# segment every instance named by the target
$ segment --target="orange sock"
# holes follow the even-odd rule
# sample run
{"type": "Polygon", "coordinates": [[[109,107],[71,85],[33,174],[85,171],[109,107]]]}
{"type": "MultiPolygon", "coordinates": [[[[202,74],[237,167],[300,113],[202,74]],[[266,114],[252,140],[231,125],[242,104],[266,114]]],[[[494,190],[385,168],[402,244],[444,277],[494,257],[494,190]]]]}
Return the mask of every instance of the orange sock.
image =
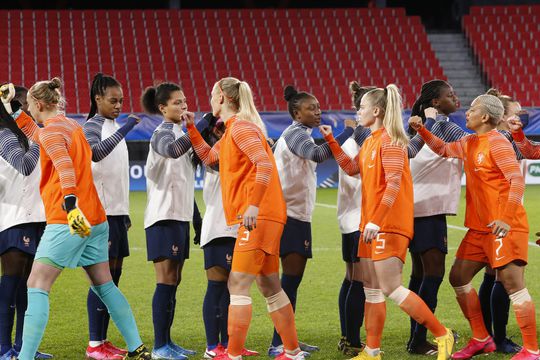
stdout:
{"type": "Polygon", "coordinates": [[[527,287],[510,295],[513,304],[513,308],[515,313],[517,322],[522,334],[523,342],[523,346],[528,350],[534,352],[538,351],[538,347],[536,323],[536,319],[535,306],[528,292],[527,287]]]}
{"type": "MultiPolygon", "coordinates": [[[[228,354],[235,356],[241,356],[247,335],[252,315],[252,304],[233,305],[233,296],[231,296],[231,305],[229,306],[228,325],[228,333],[229,337],[228,348],[228,354]]],[[[243,297],[248,298],[250,302],[252,300],[248,297],[243,297]]]]}
{"type": "MultiPolygon", "coordinates": [[[[403,294],[404,300],[399,304],[400,308],[417,322],[425,327],[436,337],[438,337],[446,335],[447,330],[438,320],[422,299],[413,292],[401,287],[397,291],[403,290],[408,291],[408,295],[403,294]]],[[[392,297],[394,293],[389,296],[392,297]]]]}
{"type": "Polygon", "coordinates": [[[486,339],[489,335],[485,326],[483,319],[479,298],[476,290],[469,283],[467,285],[459,287],[455,287],[456,297],[461,309],[463,313],[470,323],[473,338],[480,340],[486,339]]]}
{"type": "Polygon", "coordinates": [[[386,302],[385,301],[376,303],[365,302],[365,313],[366,315],[365,320],[366,344],[369,348],[373,349],[377,349],[381,347],[381,342],[384,326],[386,315],[386,302]]]}
{"type": "Polygon", "coordinates": [[[271,317],[277,332],[280,336],[282,340],[285,350],[293,351],[299,348],[296,328],[295,323],[295,319],[293,310],[292,306],[289,302],[288,304],[280,308],[269,313],[271,317]]]}

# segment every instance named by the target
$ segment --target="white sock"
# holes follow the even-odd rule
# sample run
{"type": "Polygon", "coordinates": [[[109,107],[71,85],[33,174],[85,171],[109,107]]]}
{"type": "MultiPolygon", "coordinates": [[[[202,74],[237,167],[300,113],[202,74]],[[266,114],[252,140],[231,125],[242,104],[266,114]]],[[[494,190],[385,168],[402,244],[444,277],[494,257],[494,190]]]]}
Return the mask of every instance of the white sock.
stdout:
{"type": "Polygon", "coordinates": [[[92,347],[97,347],[105,343],[103,342],[105,341],[89,341],[89,346],[92,347]]]}
{"type": "Polygon", "coordinates": [[[526,287],[522,289],[509,295],[510,300],[511,298],[512,303],[516,305],[520,305],[526,302],[531,301],[532,301],[532,299],[526,287]]]}
{"type": "Polygon", "coordinates": [[[380,348],[375,348],[373,349],[367,346],[365,346],[364,350],[365,350],[367,354],[373,357],[377,356],[380,352],[380,348]]]}

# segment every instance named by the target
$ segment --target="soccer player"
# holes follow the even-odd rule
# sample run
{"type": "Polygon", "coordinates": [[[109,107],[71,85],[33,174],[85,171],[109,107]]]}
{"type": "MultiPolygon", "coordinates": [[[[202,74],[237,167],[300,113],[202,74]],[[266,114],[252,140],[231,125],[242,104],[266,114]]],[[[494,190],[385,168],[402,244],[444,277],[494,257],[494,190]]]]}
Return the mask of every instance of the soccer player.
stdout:
{"type": "Polygon", "coordinates": [[[37,250],[28,282],[28,307],[26,311],[23,333],[23,345],[18,358],[22,360],[33,359],[42,337],[48,320],[49,304],[49,292],[52,286],[65,267],[83,267],[92,282],[92,288],[105,304],[113,320],[126,341],[128,349],[127,359],[150,359],[150,354],[141,341],[130,306],[124,296],[113,283],[108,264],[108,226],[105,213],[93,183],[91,168],[91,150],[84,136],[82,128],[73,120],[66,117],[63,113],[64,100],[60,92],[62,84],[60,79],[54,78],[49,81],[40,81],[33,85],[28,92],[28,109],[34,119],[39,123],[44,124],[44,128],[39,128],[28,115],[20,109],[14,114],[9,102],[10,98],[2,98],[3,105],[16,120],[17,124],[28,138],[40,145],[41,169],[40,193],[44,204],[47,224],[37,250]]]}
{"type": "MultiPolygon", "coordinates": [[[[288,110],[294,121],[282,134],[275,145],[274,154],[287,209],[287,221],[285,225],[280,243],[280,253],[282,269],[281,285],[291,302],[294,311],[296,308],[297,291],[302,279],[308,259],[312,257],[311,217],[315,205],[316,187],[316,175],[315,170],[317,165],[333,156],[327,144],[316,145],[311,135],[312,129],[319,126],[321,122],[321,111],[319,102],[313,95],[306,92],[298,92],[293,86],[289,85],[284,90],[284,97],[288,104],[288,110]]],[[[283,352],[283,345],[278,333],[274,331],[272,342],[267,354],[273,358],[283,352]]],[[[344,131],[336,138],[340,145],[353,134],[354,121],[353,124],[348,123],[344,131]]],[[[303,351],[311,352],[320,350],[316,346],[300,343],[300,347],[303,351]]]]}
{"type": "MultiPolygon", "coordinates": [[[[147,113],[163,115],[163,121],[155,130],[150,141],[150,147],[146,165],[147,177],[147,203],[144,218],[147,248],[147,260],[153,262],[156,275],[156,286],[152,303],[152,313],[154,328],[154,347],[151,355],[156,359],[186,359],[188,355],[194,355],[195,351],[184,349],[172,341],[170,331],[174,318],[176,303],[176,295],[184,262],[189,256],[189,221],[193,219],[194,203],[194,171],[190,156],[191,142],[189,136],[183,132],[181,125],[185,114],[194,115],[187,111],[187,102],[183,91],[177,84],[164,82],[155,87],[148,87],[144,92],[141,99],[143,107],[147,113]]],[[[209,124],[203,120],[199,122],[201,130],[209,124]]]]}
{"type": "Polygon", "coordinates": [[[276,358],[282,360],[291,359],[300,360],[304,359],[304,354],[299,347],[297,337],[293,309],[288,297],[280,286],[279,273],[279,244],[286,218],[286,207],[272,151],[266,140],[264,126],[254,104],[251,89],[247,83],[231,77],[217,81],[212,90],[211,104],[213,115],[224,120],[226,130],[221,140],[211,147],[204,141],[194,125],[192,116],[186,115],[188,132],[193,143],[193,147],[202,161],[209,166],[219,163],[223,202],[227,225],[240,224],[234,250],[232,265],[228,283],[230,298],[228,325],[229,341],[227,353],[216,357],[217,360],[242,359],[242,353],[252,314],[252,301],[249,294],[252,283],[256,281],[261,292],[266,299],[267,307],[274,324],[284,343],[284,352],[276,358]]]}
{"type": "MultiPolygon", "coordinates": [[[[506,334],[506,327],[508,322],[510,303],[510,299],[501,282],[496,278],[495,271],[487,265],[484,278],[479,288],[478,294],[480,301],[484,322],[489,333],[493,338],[496,345],[496,351],[503,353],[515,353],[520,351],[521,347],[508,338],[506,334]]],[[[497,126],[497,130],[504,134],[509,134],[510,130],[509,125],[509,121],[515,118],[519,119],[521,112],[521,107],[519,103],[509,96],[501,94],[497,89],[491,88],[485,94],[494,95],[500,99],[504,107],[504,113],[503,117],[497,126]]],[[[520,167],[524,177],[526,173],[526,160],[520,160],[520,167]]]]}
{"type": "MultiPolygon", "coordinates": [[[[37,246],[45,227],[45,216],[44,209],[39,192],[40,171],[37,165],[39,160],[39,146],[36,142],[31,144],[2,105],[0,107],[0,183],[0,189],[9,189],[9,191],[3,191],[0,196],[0,255],[1,271],[0,284],[0,360],[7,360],[18,354],[22,345],[22,335],[24,316],[27,306],[27,281],[37,246]],[[14,343],[11,338],[16,313],[17,320],[14,343]]],[[[15,87],[15,97],[12,101],[12,111],[20,109],[27,110],[21,100],[26,103],[27,88],[15,87]]],[[[38,352],[35,358],[42,359],[51,359],[51,355],[38,352]]],[[[9,90],[4,95],[9,96],[9,90]]]]}
{"type": "Polygon", "coordinates": [[[449,359],[455,339],[452,332],[441,324],[422,300],[415,294],[401,285],[401,274],[408,244],[413,234],[413,196],[412,181],[407,159],[407,150],[408,138],[403,127],[401,97],[396,86],[392,84],[383,89],[379,88],[370,91],[362,97],[360,108],[360,124],[371,128],[371,135],[364,143],[354,159],[346,155],[332,136],[331,127],[322,125],[320,130],[329,144],[339,166],[350,175],[361,174],[362,180],[362,212],[360,228],[363,242],[370,244],[370,247],[359,247],[359,256],[363,258],[364,286],[366,297],[366,347],[355,359],[381,359],[380,346],[386,311],[384,296],[388,296],[398,304],[400,308],[433,333],[438,344],[438,360],[449,359]]]}
{"type": "MultiPolygon", "coordinates": [[[[230,294],[227,289],[227,283],[232,263],[234,247],[238,230],[238,224],[230,226],[226,224],[225,216],[223,208],[221,185],[218,168],[206,166],[204,171],[203,196],[206,207],[201,230],[200,242],[194,241],[203,248],[204,258],[204,264],[208,281],[207,288],[203,303],[203,317],[206,334],[207,346],[205,351],[204,358],[210,359],[226,353],[228,344],[227,323],[230,294]]],[[[215,144],[222,136],[225,130],[224,122],[215,118],[209,113],[202,117],[209,119],[209,126],[201,132],[203,139],[210,145],[215,144]]],[[[258,352],[243,348],[242,356],[257,356],[258,352]]],[[[195,167],[202,163],[194,152],[192,158],[195,167]]]]}
{"type": "MultiPolygon", "coordinates": [[[[360,339],[360,331],[364,318],[364,309],[365,297],[361,269],[359,265],[358,250],[360,235],[358,227],[361,216],[360,202],[357,197],[361,197],[362,183],[359,175],[350,176],[338,167],[338,178],[337,217],[342,239],[342,257],[346,265],[346,272],[340,290],[338,298],[341,333],[341,338],[338,344],[338,350],[349,356],[356,356],[362,349],[363,345],[360,339]]],[[[354,130],[353,136],[345,141],[342,146],[343,151],[350,156],[357,154],[361,146],[370,133],[369,129],[359,126],[354,130]]],[[[362,96],[376,87],[361,87],[356,81],[352,81],[349,86],[352,97],[353,108],[359,110],[362,96]]]]}
{"type": "MultiPolygon", "coordinates": [[[[424,146],[410,161],[410,166],[413,183],[414,195],[414,235],[409,245],[412,262],[412,271],[408,289],[417,293],[430,309],[435,312],[439,287],[443,279],[445,271],[445,258],[448,251],[447,246],[447,232],[446,215],[457,215],[461,190],[462,161],[458,159],[448,159],[441,157],[430,150],[428,146],[424,146]]],[[[441,134],[443,123],[439,123],[433,131],[446,138],[454,134],[454,140],[458,140],[462,135],[462,130],[455,124],[449,122],[448,116],[457,110],[459,101],[451,85],[444,80],[432,80],[423,84],[420,95],[415,102],[412,108],[411,116],[420,116],[424,122],[429,118],[438,122],[447,122],[445,133],[441,134]]],[[[411,317],[411,334],[406,349],[413,354],[432,355],[436,353],[437,346],[427,341],[427,328],[418,325],[411,317]]],[[[409,133],[415,135],[415,131],[409,128],[409,133]]]]}
{"type": "Polygon", "coordinates": [[[467,127],[476,133],[465,137],[456,142],[446,143],[423,128],[418,118],[410,118],[409,125],[416,129],[433,151],[441,156],[459,158],[463,159],[467,182],[467,204],[465,226],[469,229],[457,252],[455,261],[450,274],[450,281],[456,293],[457,300],[472,329],[472,338],[464,348],[453,355],[453,359],[468,359],[478,354],[494,352],[496,347],[484,324],[479,298],[471,283],[472,278],[488,263],[496,271],[497,275],[510,297],[523,338],[523,349],[511,359],[515,360],[536,359],[540,357],[537,340],[535,309],[534,304],[524,283],[524,268],[527,263],[528,247],[528,222],[522,200],[524,189],[524,180],[511,145],[503,135],[497,132],[496,128],[504,113],[504,107],[500,100],[492,95],[480,95],[472,102],[471,107],[467,112],[467,127]]]}
{"type": "MultiPolygon", "coordinates": [[[[122,270],[123,258],[129,256],[129,249],[127,232],[130,225],[129,212],[129,165],[128,150],[124,138],[140,120],[134,116],[130,116],[124,126],[120,127],[115,120],[119,115],[122,109],[123,97],[122,87],[118,81],[112,77],[97,73],[94,78],[91,87],[90,95],[91,107],[87,122],[83,126],[84,134],[92,150],[92,172],[95,186],[106,213],[109,226],[109,266],[114,284],[118,286],[122,270]]],[[[109,321],[109,315],[104,304],[90,288],[87,299],[87,305],[90,338],[86,353],[88,359],[121,359],[126,351],[113,345],[107,338],[107,332],[109,321]]]]}

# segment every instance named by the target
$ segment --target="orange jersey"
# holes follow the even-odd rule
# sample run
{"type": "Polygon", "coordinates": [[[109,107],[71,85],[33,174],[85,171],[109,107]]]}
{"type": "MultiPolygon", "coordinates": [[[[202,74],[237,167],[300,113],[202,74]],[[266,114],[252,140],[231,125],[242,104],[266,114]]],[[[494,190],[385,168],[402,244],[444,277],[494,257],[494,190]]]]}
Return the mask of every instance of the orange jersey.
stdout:
{"type": "Polygon", "coordinates": [[[67,214],[62,208],[64,196],[74,194],[78,199],[78,206],[85,215],[91,225],[96,225],[106,221],[106,215],[100,201],[94,185],[91,169],[92,154],[91,149],[85,138],[82,128],[77,122],[62,115],[46,120],[43,128],[38,127],[29,115],[23,112],[16,120],[17,124],[29,139],[40,144],[40,153],[41,173],[40,192],[45,208],[46,219],[48,224],[67,224],[67,214]]]}
{"type": "Polygon", "coordinates": [[[259,207],[258,220],[269,220],[284,224],[286,220],[286,207],[273,153],[260,129],[253,123],[233,117],[225,122],[226,130],[219,142],[211,148],[206,144],[194,125],[187,126],[194,149],[205,164],[210,165],[219,162],[219,169],[222,188],[223,203],[226,220],[228,225],[242,223],[241,217],[250,204],[259,207]]]}
{"type": "Polygon", "coordinates": [[[347,156],[333,137],[329,136],[327,140],[338,164],[350,175],[360,172],[362,180],[362,202],[360,231],[363,231],[365,225],[370,222],[380,226],[380,233],[389,233],[400,234],[410,239],[413,235],[413,220],[414,208],[412,179],[410,171],[406,149],[399,146],[391,144],[391,140],[385,129],[381,128],[371,134],[362,146],[359,153],[354,160],[347,156]]]}
{"type": "Polygon", "coordinates": [[[459,158],[464,160],[464,168],[466,176],[466,204],[465,227],[481,232],[491,232],[491,228],[486,226],[495,220],[501,220],[510,225],[512,232],[529,232],[526,212],[521,202],[525,187],[524,179],[511,144],[505,137],[495,130],[490,131],[484,134],[473,134],[451,143],[446,143],[432,134],[423,127],[419,132],[431,149],[441,156],[459,158]]]}

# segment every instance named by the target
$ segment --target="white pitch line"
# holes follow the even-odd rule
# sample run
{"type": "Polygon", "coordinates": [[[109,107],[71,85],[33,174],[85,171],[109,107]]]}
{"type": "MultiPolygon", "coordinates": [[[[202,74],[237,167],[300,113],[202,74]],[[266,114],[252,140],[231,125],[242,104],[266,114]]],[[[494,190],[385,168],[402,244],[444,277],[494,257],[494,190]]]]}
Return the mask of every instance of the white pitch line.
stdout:
{"type": "MultiPolygon", "coordinates": [[[[314,205],[321,207],[328,208],[337,209],[337,207],[338,206],[329,204],[321,203],[317,203],[314,205]]],[[[468,231],[468,229],[464,227],[448,224],[447,227],[453,229],[464,231],[468,231]]],[[[528,242],[529,246],[533,247],[537,247],[539,245],[534,242],[528,242]]]]}

